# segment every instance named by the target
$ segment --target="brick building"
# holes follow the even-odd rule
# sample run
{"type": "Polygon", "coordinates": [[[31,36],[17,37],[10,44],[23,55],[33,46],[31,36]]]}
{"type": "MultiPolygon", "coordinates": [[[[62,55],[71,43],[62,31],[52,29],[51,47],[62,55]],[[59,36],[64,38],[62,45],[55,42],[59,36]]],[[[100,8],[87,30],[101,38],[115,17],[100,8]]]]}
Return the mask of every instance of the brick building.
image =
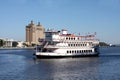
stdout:
{"type": "Polygon", "coordinates": [[[31,23],[26,26],[26,41],[28,45],[34,45],[39,44],[39,40],[38,42],[39,39],[44,39],[45,37],[45,32],[44,34],[45,30],[44,28],[40,23],[39,21],[37,25],[35,25],[32,20],[31,23]]]}

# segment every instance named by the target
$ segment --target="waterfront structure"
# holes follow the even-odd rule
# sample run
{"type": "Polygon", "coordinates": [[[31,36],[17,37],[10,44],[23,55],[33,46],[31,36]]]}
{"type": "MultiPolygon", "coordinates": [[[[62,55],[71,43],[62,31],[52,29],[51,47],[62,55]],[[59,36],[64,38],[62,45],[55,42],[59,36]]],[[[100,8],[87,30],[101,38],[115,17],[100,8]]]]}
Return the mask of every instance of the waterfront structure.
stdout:
{"type": "Polygon", "coordinates": [[[0,47],[12,47],[13,42],[14,40],[13,39],[1,38],[2,42],[2,46],[0,47]]]}
{"type": "Polygon", "coordinates": [[[42,39],[45,37],[45,32],[44,34],[45,29],[44,28],[40,23],[39,21],[38,25],[35,25],[32,20],[31,23],[26,26],[26,42],[27,44],[32,46],[33,45],[38,45],[39,43],[40,42],[37,40],[42,39]]]}
{"type": "Polygon", "coordinates": [[[12,39],[4,38],[0,38],[0,47],[10,48],[8,47],[12,48],[10,47],[20,47],[18,48],[26,47],[26,45],[23,45],[26,43],[23,41],[17,41],[12,39]]]}
{"type": "Polygon", "coordinates": [[[23,41],[17,41],[18,45],[16,46],[20,48],[27,47],[25,46],[23,41]]]}
{"type": "Polygon", "coordinates": [[[99,40],[95,38],[96,34],[90,35],[81,36],[81,35],[68,34],[67,32],[68,31],[63,29],[62,31],[57,31],[49,30],[45,32],[45,40],[39,40],[44,43],[41,44],[43,45],[38,46],[37,49],[38,49],[36,53],[34,54],[38,57],[43,57],[41,58],[46,57],[70,57],[85,56],[98,56],[99,52],[99,46],[98,48],[99,42],[99,40]]]}

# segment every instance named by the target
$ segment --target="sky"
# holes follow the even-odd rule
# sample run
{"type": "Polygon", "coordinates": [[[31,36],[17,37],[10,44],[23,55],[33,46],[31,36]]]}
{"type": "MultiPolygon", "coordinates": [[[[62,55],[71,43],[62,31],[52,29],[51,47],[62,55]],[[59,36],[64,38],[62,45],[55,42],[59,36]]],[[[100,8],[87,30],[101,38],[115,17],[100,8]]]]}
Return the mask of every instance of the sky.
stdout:
{"type": "Polygon", "coordinates": [[[97,38],[101,41],[114,44],[120,44],[120,0],[0,0],[0,38],[7,38],[21,41],[19,40],[25,41],[26,37],[25,26],[29,24],[32,19],[36,25],[39,21],[45,28],[46,29],[51,28],[56,30],[67,29],[69,33],[79,34],[79,33],[84,35],[89,33],[93,34],[95,31],[97,34],[97,38]]]}

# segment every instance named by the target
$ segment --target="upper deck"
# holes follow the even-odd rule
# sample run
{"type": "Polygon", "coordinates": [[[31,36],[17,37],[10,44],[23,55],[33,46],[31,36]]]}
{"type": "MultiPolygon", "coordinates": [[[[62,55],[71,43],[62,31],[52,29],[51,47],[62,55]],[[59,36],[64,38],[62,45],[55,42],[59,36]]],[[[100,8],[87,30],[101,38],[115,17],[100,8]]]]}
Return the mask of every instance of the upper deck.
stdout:
{"type": "Polygon", "coordinates": [[[95,35],[96,37],[96,34],[88,35],[83,36],[79,35],[69,34],[68,35],[67,30],[57,31],[49,30],[44,33],[46,33],[45,37],[45,41],[52,41],[61,42],[65,41],[66,43],[66,41],[71,42],[77,41],[76,42],[84,41],[82,42],[87,41],[93,41],[91,42],[95,41],[99,41],[100,40],[96,39],[95,35]]]}

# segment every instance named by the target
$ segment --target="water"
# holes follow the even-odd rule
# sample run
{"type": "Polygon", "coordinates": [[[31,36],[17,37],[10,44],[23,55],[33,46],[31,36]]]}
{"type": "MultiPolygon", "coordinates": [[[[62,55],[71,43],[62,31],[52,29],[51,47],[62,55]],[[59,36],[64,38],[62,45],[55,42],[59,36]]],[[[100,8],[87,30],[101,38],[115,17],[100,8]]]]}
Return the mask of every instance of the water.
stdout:
{"type": "Polygon", "coordinates": [[[0,50],[0,80],[120,80],[120,47],[112,47],[108,48],[101,48],[100,51],[101,52],[99,57],[90,57],[74,58],[70,58],[52,59],[36,59],[35,56],[32,55],[34,51],[32,50],[0,50]]]}

